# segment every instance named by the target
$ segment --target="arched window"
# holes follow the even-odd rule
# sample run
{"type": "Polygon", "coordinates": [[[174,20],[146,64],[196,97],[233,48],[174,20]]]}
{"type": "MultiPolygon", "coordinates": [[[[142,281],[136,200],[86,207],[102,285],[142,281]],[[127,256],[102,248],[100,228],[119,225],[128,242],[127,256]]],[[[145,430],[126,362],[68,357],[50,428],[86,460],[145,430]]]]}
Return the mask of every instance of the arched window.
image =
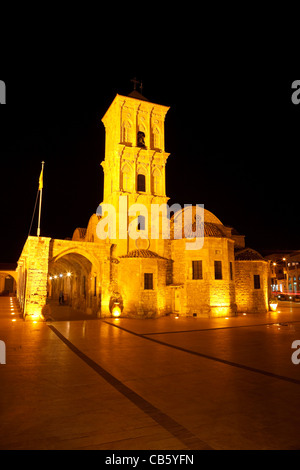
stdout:
{"type": "Polygon", "coordinates": [[[144,167],[140,166],[138,169],[137,180],[137,191],[145,192],[146,190],[146,170],[144,167]]]}
{"type": "Polygon", "coordinates": [[[123,141],[124,143],[128,143],[132,144],[132,126],[130,122],[131,121],[125,121],[123,124],[123,141]]]}
{"type": "Polygon", "coordinates": [[[138,131],[137,136],[137,145],[138,147],[145,148],[145,133],[142,131],[138,131]]]}
{"type": "Polygon", "coordinates": [[[145,143],[146,129],[143,123],[141,122],[139,122],[137,132],[137,146],[143,148],[147,147],[146,146],[145,143]]]}
{"type": "Polygon", "coordinates": [[[154,149],[160,149],[161,147],[160,136],[160,132],[158,128],[156,126],[153,130],[152,137],[152,145],[154,149]]]}
{"type": "Polygon", "coordinates": [[[140,191],[145,192],[146,190],[146,186],[145,175],[143,174],[138,174],[137,181],[137,191],[140,191]]]}
{"type": "Polygon", "coordinates": [[[132,178],[132,171],[130,167],[127,164],[123,167],[122,172],[122,187],[123,191],[125,191],[130,192],[132,188],[131,180],[132,178]]]}
{"type": "Polygon", "coordinates": [[[152,176],[153,186],[153,193],[159,195],[157,194],[161,194],[161,175],[160,171],[156,168],[153,172],[152,176]]]}

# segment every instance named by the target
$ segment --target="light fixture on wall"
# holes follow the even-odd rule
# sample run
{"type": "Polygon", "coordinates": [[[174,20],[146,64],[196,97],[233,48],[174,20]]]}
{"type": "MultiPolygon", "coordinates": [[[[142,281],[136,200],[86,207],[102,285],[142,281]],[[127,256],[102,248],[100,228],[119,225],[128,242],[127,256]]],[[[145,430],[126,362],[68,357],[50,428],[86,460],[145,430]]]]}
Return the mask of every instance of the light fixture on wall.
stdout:
{"type": "Polygon", "coordinates": [[[278,304],[278,302],[274,300],[270,301],[270,305],[269,303],[270,309],[271,311],[276,312],[278,304]]]}
{"type": "Polygon", "coordinates": [[[121,314],[121,310],[118,302],[115,302],[112,310],[112,315],[114,318],[118,318],[121,314]]]}

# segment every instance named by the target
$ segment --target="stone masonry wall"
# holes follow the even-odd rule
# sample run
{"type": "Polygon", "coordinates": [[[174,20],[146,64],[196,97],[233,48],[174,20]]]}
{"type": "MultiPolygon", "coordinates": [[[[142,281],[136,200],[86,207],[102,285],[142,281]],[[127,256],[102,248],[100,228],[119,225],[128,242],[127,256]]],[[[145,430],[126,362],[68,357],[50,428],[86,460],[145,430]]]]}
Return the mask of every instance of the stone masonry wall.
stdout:
{"type": "Polygon", "coordinates": [[[171,311],[171,292],[166,287],[167,261],[163,259],[151,258],[120,258],[118,283],[124,306],[122,316],[129,316],[143,318],[161,316],[171,311]],[[153,290],[144,290],[144,273],[153,273],[153,290]]]}
{"type": "Polygon", "coordinates": [[[199,250],[185,250],[186,239],[172,241],[172,257],[174,261],[173,268],[173,280],[174,284],[183,285],[183,289],[180,292],[180,312],[182,315],[213,316],[224,316],[236,314],[234,272],[232,280],[230,274],[230,261],[234,267],[234,261],[233,242],[226,238],[205,237],[203,248],[199,250]],[[201,259],[203,278],[198,280],[193,279],[192,262],[201,259]],[[218,260],[222,262],[222,279],[215,281],[214,266],[214,260],[218,260]]]}
{"type": "Polygon", "coordinates": [[[268,311],[268,263],[264,261],[256,261],[237,260],[235,262],[236,284],[236,300],[238,312],[243,313],[262,313],[268,311]],[[260,276],[260,289],[254,289],[254,275],[256,274],[260,276]]]}
{"type": "Polygon", "coordinates": [[[49,260],[49,250],[50,238],[44,237],[37,237],[29,236],[26,242],[19,260],[19,264],[22,264],[23,268],[22,273],[27,278],[23,280],[25,284],[25,288],[22,294],[18,291],[18,295],[20,302],[24,309],[23,314],[25,318],[31,316],[37,317],[42,314],[42,310],[46,303],[47,293],[48,264],[49,260]],[[23,298],[20,298],[21,294],[23,298]]]}

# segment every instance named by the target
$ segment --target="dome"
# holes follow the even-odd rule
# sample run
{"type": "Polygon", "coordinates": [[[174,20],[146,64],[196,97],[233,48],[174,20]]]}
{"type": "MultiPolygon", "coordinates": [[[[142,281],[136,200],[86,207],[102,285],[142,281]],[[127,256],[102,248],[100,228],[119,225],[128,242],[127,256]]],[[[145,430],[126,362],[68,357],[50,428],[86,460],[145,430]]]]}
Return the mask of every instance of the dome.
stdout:
{"type": "MultiPolygon", "coordinates": [[[[196,213],[196,206],[188,206],[178,211],[171,217],[171,221],[174,220],[174,224],[178,217],[181,217],[183,213],[186,217],[194,217],[196,213]]],[[[204,217],[204,222],[213,223],[219,225],[223,225],[221,221],[211,212],[204,208],[200,208],[201,212],[203,211],[204,217]]]]}
{"type": "Polygon", "coordinates": [[[170,224],[171,226],[171,233],[174,234],[174,238],[194,238],[195,236],[200,237],[209,237],[222,238],[226,237],[222,229],[223,225],[221,221],[211,212],[201,207],[198,214],[196,214],[196,206],[188,206],[174,214],[171,218],[170,224]],[[184,220],[186,220],[187,225],[184,228],[184,220]],[[196,219],[198,216],[198,223],[196,223],[196,219]]]}
{"type": "Polygon", "coordinates": [[[260,260],[264,260],[263,256],[253,249],[249,248],[246,248],[236,251],[235,256],[235,260],[242,261],[247,261],[260,260]]]}

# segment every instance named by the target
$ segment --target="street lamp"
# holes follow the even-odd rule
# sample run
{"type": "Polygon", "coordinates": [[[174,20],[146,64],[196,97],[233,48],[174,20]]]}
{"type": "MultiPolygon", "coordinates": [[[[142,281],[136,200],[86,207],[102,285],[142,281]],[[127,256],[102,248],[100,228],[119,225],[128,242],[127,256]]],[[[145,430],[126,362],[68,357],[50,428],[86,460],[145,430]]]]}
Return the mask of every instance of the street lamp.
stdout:
{"type": "Polygon", "coordinates": [[[278,291],[278,280],[283,280],[283,282],[279,284],[281,285],[280,291],[288,291],[288,284],[287,286],[285,282],[287,278],[288,281],[287,266],[286,258],[282,257],[277,259],[270,264],[272,265],[274,274],[275,274],[274,283],[272,286],[272,291],[274,291],[276,287],[276,291],[278,291]],[[283,277],[281,278],[280,276],[281,272],[280,274],[279,270],[281,267],[283,272],[282,271],[283,277]]]}

